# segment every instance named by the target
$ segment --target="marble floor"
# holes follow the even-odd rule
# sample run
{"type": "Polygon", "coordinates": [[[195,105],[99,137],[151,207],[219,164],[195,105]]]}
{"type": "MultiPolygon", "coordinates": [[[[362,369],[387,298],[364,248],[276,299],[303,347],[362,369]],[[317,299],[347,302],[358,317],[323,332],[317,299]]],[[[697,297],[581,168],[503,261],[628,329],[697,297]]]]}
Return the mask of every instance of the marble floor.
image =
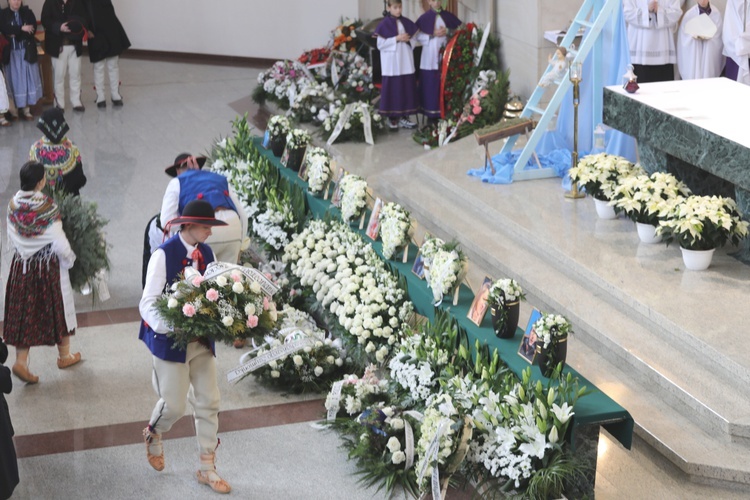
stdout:
{"type": "MultiPolygon", "coordinates": [[[[140,433],[155,401],[150,381],[150,355],[137,339],[137,328],[143,230],[147,221],[158,209],[168,178],[162,171],[179,152],[204,153],[214,140],[231,132],[231,121],[240,113],[248,112],[250,117],[265,117],[248,99],[259,71],[252,68],[122,59],[124,108],[95,108],[91,66],[83,62],[85,113],[66,112],[71,138],[81,149],[88,183],[80,195],[99,204],[100,213],[109,220],[106,237],[111,245],[110,301],[94,303],[89,295],[76,297],[80,328],[73,342],[85,360],[79,365],[63,372],[54,367],[54,348],[33,348],[30,367],[42,378],[40,384],[26,387],[17,380],[8,401],[16,432],[21,481],[12,499],[95,498],[205,498],[210,493],[191,478],[196,462],[192,423],[182,418],[166,441],[167,470],[158,475],[145,462],[140,433]]],[[[233,386],[222,381],[221,444],[218,467],[240,498],[271,498],[357,499],[382,498],[382,493],[360,487],[335,435],[317,429],[313,423],[322,416],[322,396],[291,397],[267,390],[247,379],[233,386]]],[[[603,433],[601,441],[596,496],[603,499],[663,499],[744,498],[738,494],[685,483],[665,465],[638,446],[629,452],[603,433]]],[[[424,154],[405,131],[384,135],[374,147],[345,144],[335,147],[339,162],[351,170],[366,176],[424,154]]],[[[15,122],[12,127],[0,129],[0,206],[5,206],[18,187],[17,170],[26,159],[30,145],[41,135],[32,122],[15,122]]],[[[240,352],[223,346],[216,353],[221,374],[237,365],[240,352]]],[[[6,277],[10,254],[5,243],[2,252],[2,277],[6,277]]],[[[476,276],[486,275],[485,270],[471,269],[476,276]]],[[[458,492],[449,497],[460,498],[467,494],[458,492]]]]}

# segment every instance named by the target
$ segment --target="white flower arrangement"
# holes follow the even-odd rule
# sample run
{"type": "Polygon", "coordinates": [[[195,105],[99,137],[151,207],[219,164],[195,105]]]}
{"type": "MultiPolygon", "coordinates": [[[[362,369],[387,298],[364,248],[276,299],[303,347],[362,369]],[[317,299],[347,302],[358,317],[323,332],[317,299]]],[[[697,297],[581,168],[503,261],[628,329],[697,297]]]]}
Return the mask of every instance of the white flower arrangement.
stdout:
{"type": "Polygon", "coordinates": [[[286,208],[282,212],[270,208],[252,219],[252,226],[254,233],[274,249],[279,250],[290,242],[289,232],[294,226],[293,216],[290,209],[286,208]]]}
{"type": "Polygon", "coordinates": [[[345,331],[343,339],[346,345],[358,350],[360,355],[374,362],[382,363],[389,357],[392,347],[399,342],[405,322],[411,317],[413,305],[408,299],[408,295],[371,246],[344,224],[314,220],[285,247],[283,261],[290,264],[291,272],[300,279],[300,285],[311,288],[319,303],[337,318],[339,324],[345,331]]]}
{"type": "Polygon", "coordinates": [[[379,379],[376,374],[376,367],[371,365],[366,368],[362,377],[360,378],[353,374],[345,376],[340,398],[336,400],[330,392],[326,398],[325,407],[327,411],[335,411],[337,414],[343,410],[347,415],[351,416],[359,413],[365,408],[375,401],[379,395],[387,393],[388,389],[388,381],[379,379]]]}
{"type": "Polygon", "coordinates": [[[268,120],[267,127],[268,132],[271,137],[283,137],[287,135],[290,131],[292,126],[290,120],[286,116],[280,115],[274,115],[268,120]]]}
{"type": "Polygon", "coordinates": [[[308,148],[306,156],[307,165],[308,189],[313,193],[318,193],[323,190],[330,178],[331,174],[330,157],[324,149],[318,147],[308,148]]]}
{"type": "Polygon", "coordinates": [[[541,318],[536,321],[533,326],[533,331],[535,331],[539,339],[543,340],[545,349],[549,347],[551,343],[556,343],[560,340],[567,338],[568,335],[573,333],[571,325],[564,316],[555,314],[543,313],[541,318]]]}
{"type": "Polygon", "coordinates": [[[460,283],[459,279],[464,272],[465,257],[458,247],[456,242],[446,243],[437,237],[427,237],[421,249],[424,260],[425,278],[432,291],[434,303],[440,303],[445,295],[450,293],[460,283]]]}
{"type": "Polygon", "coordinates": [[[340,185],[342,194],[341,203],[341,213],[343,221],[349,222],[362,214],[362,212],[366,205],[367,195],[367,183],[363,178],[353,174],[347,174],[341,181],[340,185]]]}
{"type": "Polygon", "coordinates": [[[380,227],[380,234],[383,244],[382,250],[384,258],[391,259],[397,249],[409,244],[409,232],[411,225],[410,214],[401,205],[391,202],[384,205],[379,215],[380,227]]]}
{"type": "MultiPolygon", "coordinates": [[[[363,112],[363,108],[366,109],[370,117],[370,122],[373,132],[382,129],[383,125],[381,116],[368,102],[360,101],[354,108],[348,119],[343,125],[343,129],[338,137],[338,141],[350,140],[365,141],[365,126],[367,122],[366,116],[363,112]]],[[[339,120],[340,115],[344,112],[346,104],[338,100],[331,104],[328,110],[320,110],[317,119],[322,122],[326,137],[330,136],[339,120]]]]}
{"type": "Polygon", "coordinates": [[[398,383],[407,393],[408,402],[421,407],[427,406],[438,385],[438,378],[443,367],[448,364],[453,353],[440,346],[433,337],[426,335],[414,334],[405,338],[402,342],[398,353],[394,354],[388,365],[391,379],[398,383]]]}
{"type": "Polygon", "coordinates": [[[296,96],[290,107],[291,116],[296,120],[303,122],[308,122],[314,119],[321,109],[328,109],[329,105],[336,100],[335,90],[325,81],[321,82],[306,80],[299,85],[299,91],[296,96]]]}
{"type": "Polygon", "coordinates": [[[644,175],[643,169],[622,157],[605,153],[584,156],[576,166],[569,169],[569,175],[572,181],[583,187],[589,195],[599,200],[608,201],[612,199],[617,185],[620,178],[631,175],[644,175]]]}
{"type": "Polygon", "coordinates": [[[269,98],[277,102],[286,109],[291,107],[301,87],[308,85],[310,80],[304,71],[299,67],[297,62],[284,60],[286,61],[278,61],[268,70],[260,73],[258,77],[258,83],[265,95],[261,100],[269,98]]]}
{"type": "Polygon", "coordinates": [[[456,426],[462,419],[453,404],[452,398],[446,393],[441,393],[425,411],[420,431],[420,437],[416,449],[417,456],[416,469],[417,473],[424,470],[423,476],[420,483],[420,490],[425,491],[433,472],[433,466],[444,466],[452,455],[458,442],[457,429],[461,429],[463,422],[456,426]],[[438,440],[437,457],[427,455],[434,440],[438,440]]]}
{"type": "Polygon", "coordinates": [[[293,129],[288,132],[286,139],[287,141],[287,148],[292,149],[300,149],[304,148],[311,142],[312,138],[310,134],[307,130],[301,129],[293,129]]]}
{"type": "Polygon", "coordinates": [[[691,194],[689,188],[672,174],[661,172],[656,172],[650,176],[640,175],[621,177],[615,189],[610,204],[622,210],[634,221],[655,226],[671,212],[675,205],[691,194]]]}
{"type": "Polygon", "coordinates": [[[675,240],[683,248],[690,250],[708,250],[721,247],[729,243],[736,244],[748,236],[748,222],[743,220],[734,200],[719,196],[698,196],[692,195],[675,205],[667,215],[665,220],[660,221],[656,233],[665,235],[667,243],[675,240]]]}
{"type": "Polygon", "coordinates": [[[525,295],[521,287],[515,280],[506,278],[495,281],[491,286],[487,300],[489,304],[501,306],[521,300],[525,300],[525,295]]]}

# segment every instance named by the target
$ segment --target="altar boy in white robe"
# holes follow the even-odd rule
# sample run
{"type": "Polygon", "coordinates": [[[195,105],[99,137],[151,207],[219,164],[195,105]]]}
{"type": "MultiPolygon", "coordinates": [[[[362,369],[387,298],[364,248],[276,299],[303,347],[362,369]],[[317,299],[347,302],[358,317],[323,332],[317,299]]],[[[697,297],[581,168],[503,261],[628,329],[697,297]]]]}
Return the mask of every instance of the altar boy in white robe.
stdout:
{"type": "Polygon", "coordinates": [[[678,31],[677,48],[677,62],[680,75],[683,80],[719,77],[724,67],[725,58],[722,53],[723,45],[721,34],[723,21],[719,9],[711,6],[709,0],[697,0],[697,4],[688,10],[684,15],[678,31]],[[701,15],[707,15],[717,28],[716,34],[710,38],[695,37],[687,33],[686,27],[687,23],[701,15]]]}
{"type": "Polygon", "coordinates": [[[739,82],[750,86],[750,33],[747,29],[748,21],[750,14],[750,2],[746,0],[727,0],[722,33],[722,37],[724,46],[723,53],[726,57],[726,65],[725,76],[739,82]]]}
{"type": "Polygon", "coordinates": [[[643,83],[674,80],[674,65],[676,61],[676,50],[674,36],[674,32],[682,13],[680,0],[623,0],[623,13],[626,24],[631,60],[639,83],[643,83]]]}

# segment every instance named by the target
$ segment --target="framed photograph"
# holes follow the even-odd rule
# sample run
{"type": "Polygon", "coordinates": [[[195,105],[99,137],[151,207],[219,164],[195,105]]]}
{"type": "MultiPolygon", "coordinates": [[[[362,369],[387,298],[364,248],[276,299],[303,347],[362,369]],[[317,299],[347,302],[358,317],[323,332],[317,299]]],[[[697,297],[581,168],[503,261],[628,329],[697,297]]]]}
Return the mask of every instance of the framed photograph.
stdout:
{"type": "Polygon", "coordinates": [[[493,281],[491,277],[486,276],[478,292],[475,296],[467,315],[468,319],[477,326],[481,326],[484,317],[489,307],[487,301],[493,281]]]}
{"type": "Polygon", "coordinates": [[[301,164],[300,168],[298,172],[298,177],[307,183],[308,177],[307,171],[309,166],[308,163],[308,155],[309,147],[306,151],[302,161],[301,164]]]}
{"type": "Polygon", "coordinates": [[[266,149],[269,149],[270,143],[270,134],[269,130],[266,130],[262,141],[262,147],[266,149]]]}
{"type": "Polygon", "coordinates": [[[376,198],[370,217],[367,227],[366,234],[373,240],[377,240],[379,232],[380,223],[379,219],[379,215],[381,211],[383,206],[383,202],[380,198],[376,198]]]}
{"type": "Polygon", "coordinates": [[[341,204],[341,199],[342,195],[341,188],[341,181],[346,174],[346,172],[342,166],[337,173],[334,179],[334,183],[333,194],[331,200],[332,205],[340,208],[341,204]]]}
{"type": "Polygon", "coordinates": [[[424,279],[424,260],[420,251],[416,258],[412,268],[412,272],[420,279],[424,279]]]}
{"type": "Polygon", "coordinates": [[[286,146],[282,154],[280,161],[281,164],[286,167],[288,163],[290,154],[290,150],[288,146],[286,146]]]}
{"type": "Polygon", "coordinates": [[[524,335],[518,349],[518,354],[524,359],[531,364],[533,364],[536,350],[537,335],[533,328],[534,324],[542,317],[541,312],[535,308],[532,311],[527,324],[524,335]]]}

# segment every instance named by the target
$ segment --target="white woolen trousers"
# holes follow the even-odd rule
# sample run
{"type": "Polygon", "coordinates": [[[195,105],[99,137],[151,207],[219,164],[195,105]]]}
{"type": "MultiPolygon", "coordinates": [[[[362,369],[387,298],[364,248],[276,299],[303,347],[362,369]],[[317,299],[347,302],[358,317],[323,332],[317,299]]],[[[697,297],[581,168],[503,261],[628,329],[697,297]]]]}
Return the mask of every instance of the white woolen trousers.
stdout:
{"type": "Polygon", "coordinates": [[[102,102],[106,100],[105,89],[105,69],[109,76],[109,80],[111,100],[115,101],[123,99],[119,93],[119,57],[115,56],[93,63],[94,75],[94,82],[97,95],[97,103],[102,102]]]}
{"type": "Polygon", "coordinates": [[[218,210],[214,213],[216,219],[226,222],[228,226],[216,226],[212,227],[212,235],[204,242],[212,249],[216,261],[224,262],[235,264],[238,262],[243,237],[242,232],[242,226],[238,214],[233,210],[218,210]]]}
{"type": "Polygon", "coordinates": [[[81,106],[81,58],[76,55],[75,46],[71,45],[64,45],[58,57],[51,57],[54,75],[55,99],[56,105],[61,108],[65,108],[65,80],[66,74],[69,74],[70,100],[73,107],[81,106]]]}
{"type": "Polygon", "coordinates": [[[220,397],[215,359],[209,349],[197,342],[188,343],[185,363],[166,361],[153,356],[153,385],[159,399],[152,413],[150,424],[159,435],[168,432],[176,421],[184,415],[187,399],[189,399],[193,409],[197,439],[200,453],[213,453],[218,444],[218,417],[220,397]]]}

